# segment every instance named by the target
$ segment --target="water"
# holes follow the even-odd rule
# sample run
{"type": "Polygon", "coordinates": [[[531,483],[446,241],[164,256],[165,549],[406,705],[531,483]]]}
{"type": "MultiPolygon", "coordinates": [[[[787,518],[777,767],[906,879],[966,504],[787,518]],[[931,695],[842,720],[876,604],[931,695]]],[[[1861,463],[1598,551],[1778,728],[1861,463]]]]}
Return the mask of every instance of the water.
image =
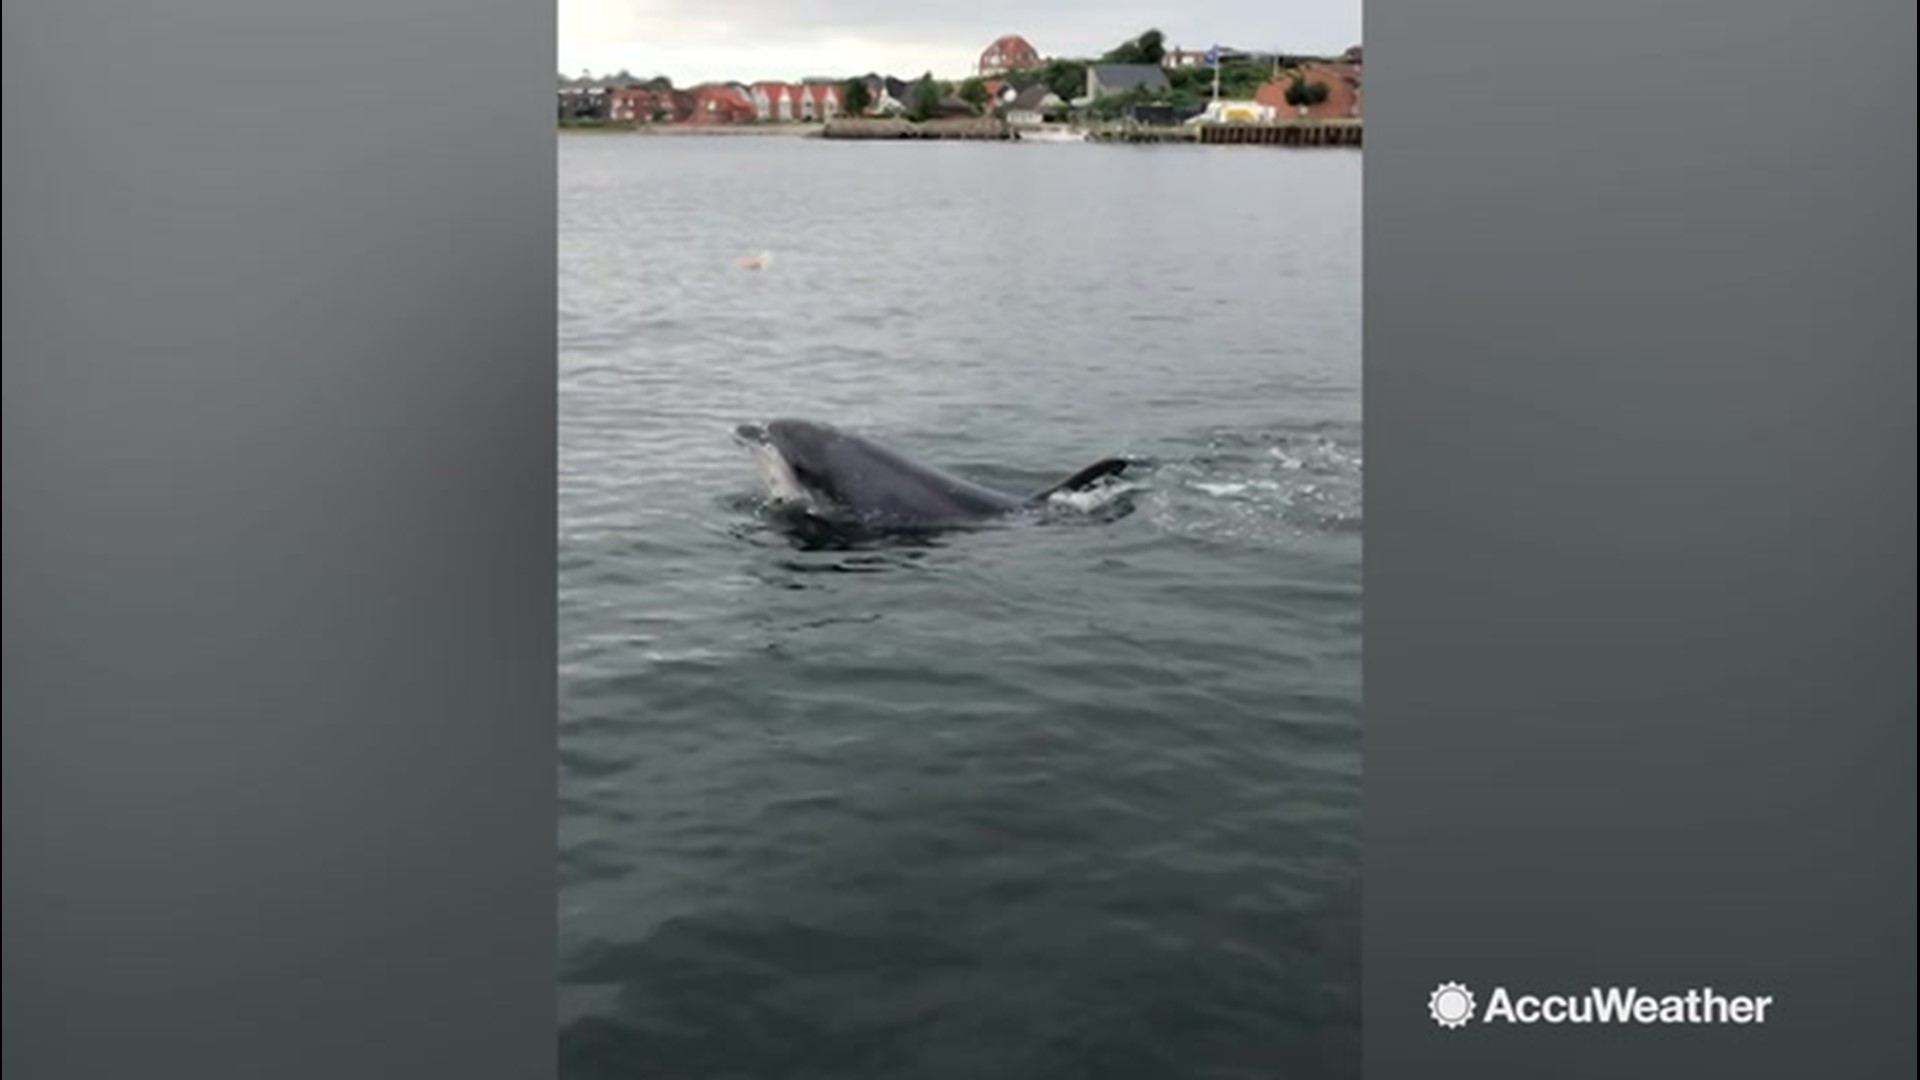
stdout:
{"type": "Polygon", "coordinates": [[[855,144],[783,139],[582,136],[560,138],[560,1055],[565,1078],[818,1078],[1345,1077],[1358,1075],[1361,502],[1360,153],[1260,148],[855,144]],[[752,460],[727,437],[733,424],[784,415],[833,421],[991,485],[1030,491],[1110,453],[1146,463],[1077,519],[1011,525],[915,542],[807,546],[769,524],[752,460]]]}

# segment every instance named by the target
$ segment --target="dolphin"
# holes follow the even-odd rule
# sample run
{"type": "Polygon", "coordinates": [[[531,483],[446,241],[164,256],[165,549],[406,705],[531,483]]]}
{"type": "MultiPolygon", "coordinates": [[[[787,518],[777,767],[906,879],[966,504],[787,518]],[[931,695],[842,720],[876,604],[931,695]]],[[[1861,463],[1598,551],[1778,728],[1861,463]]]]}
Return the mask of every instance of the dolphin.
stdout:
{"type": "Polygon", "coordinates": [[[882,527],[941,528],[989,520],[1043,507],[1054,495],[1081,490],[1124,470],[1129,463],[1123,458],[1104,458],[1041,490],[1023,495],[993,490],[917,462],[861,436],[826,424],[796,419],[779,419],[763,425],[744,424],[735,429],[736,438],[761,453],[777,501],[800,505],[816,517],[882,527]]]}

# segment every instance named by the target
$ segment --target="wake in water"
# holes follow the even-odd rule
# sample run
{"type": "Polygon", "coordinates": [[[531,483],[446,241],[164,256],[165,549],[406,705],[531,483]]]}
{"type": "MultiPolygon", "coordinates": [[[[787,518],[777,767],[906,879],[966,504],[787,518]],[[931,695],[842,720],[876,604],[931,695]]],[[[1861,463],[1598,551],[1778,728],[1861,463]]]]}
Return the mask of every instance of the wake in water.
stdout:
{"type": "Polygon", "coordinates": [[[1194,451],[1156,471],[1153,493],[1146,507],[1150,520],[1172,532],[1247,541],[1284,541],[1287,537],[1320,534],[1359,534],[1363,527],[1363,463],[1357,426],[1324,425],[1307,429],[1267,431],[1217,430],[1207,434],[1194,451]]]}

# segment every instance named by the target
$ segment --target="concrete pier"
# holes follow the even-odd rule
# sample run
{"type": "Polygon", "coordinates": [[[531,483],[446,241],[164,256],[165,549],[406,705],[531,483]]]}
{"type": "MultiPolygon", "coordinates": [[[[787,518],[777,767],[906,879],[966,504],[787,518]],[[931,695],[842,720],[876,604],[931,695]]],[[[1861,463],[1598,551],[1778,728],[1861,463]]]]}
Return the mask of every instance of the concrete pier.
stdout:
{"type": "Polygon", "coordinates": [[[1114,125],[1096,129],[1090,134],[1094,141],[1128,143],[1198,143],[1208,145],[1260,145],[1294,147],[1358,147],[1362,145],[1363,126],[1360,121],[1319,121],[1282,120],[1264,123],[1216,123],[1170,127],[1134,125],[1114,125]]]}

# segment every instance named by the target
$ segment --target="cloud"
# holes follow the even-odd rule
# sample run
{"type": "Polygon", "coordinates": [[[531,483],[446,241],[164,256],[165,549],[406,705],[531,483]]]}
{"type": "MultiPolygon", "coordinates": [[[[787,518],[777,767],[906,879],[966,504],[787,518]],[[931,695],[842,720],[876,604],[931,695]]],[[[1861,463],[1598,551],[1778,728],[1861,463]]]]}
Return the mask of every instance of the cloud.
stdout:
{"type": "Polygon", "coordinates": [[[976,0],[964,6],[923,7],[884,0],[559,0],[558,64],[561,72],[629,70],[639,75],[667,74],[683,84],[712,79],[795,78],[818,75],[843,76],[873,70],[905,75],[930,70],[947,78],[966,74],[982,49],[1000,34],[1020,33],[1044,55],[1093,55],[1149,28],[1161,28],[1170,44],[1199,49],[1216,42],[1242,47],[1304,52],[1336,51],[1361,40],[1361,0],[1201,0],[1156,6],[1137,0],[1097,3],[1092,0],[1059,0],[1040,9],[1008,0],[976,0]]]}

